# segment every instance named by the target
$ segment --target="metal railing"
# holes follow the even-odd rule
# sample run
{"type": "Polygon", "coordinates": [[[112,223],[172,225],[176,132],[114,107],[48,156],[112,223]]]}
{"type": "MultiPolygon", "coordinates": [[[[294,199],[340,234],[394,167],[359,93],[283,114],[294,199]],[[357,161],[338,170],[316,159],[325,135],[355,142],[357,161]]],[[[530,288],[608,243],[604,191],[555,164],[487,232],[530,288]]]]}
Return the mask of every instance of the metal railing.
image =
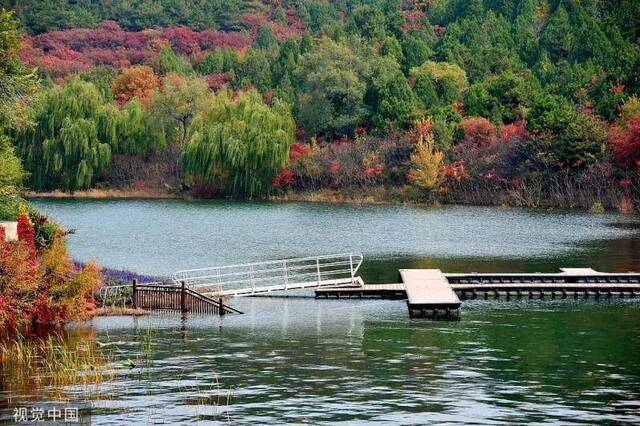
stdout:
{"type": "Polygon", "coordinates": [[[362,285],[362,281],[356,274],[363,261],[363,256],[359,253],[343,253],[330,255],[269,261],[180,271],[174,273],[172,279],[176,284],[184,282],[188,287],[204,294],[235,296],[249,295],[276,291],[337,285],[362,285]]]}

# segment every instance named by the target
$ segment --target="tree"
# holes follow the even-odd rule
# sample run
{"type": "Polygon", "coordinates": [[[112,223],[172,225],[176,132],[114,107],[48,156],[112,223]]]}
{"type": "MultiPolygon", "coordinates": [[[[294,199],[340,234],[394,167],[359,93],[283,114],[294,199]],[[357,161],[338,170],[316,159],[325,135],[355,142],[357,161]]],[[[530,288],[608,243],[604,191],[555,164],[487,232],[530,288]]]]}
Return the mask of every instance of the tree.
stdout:
{"type": "Polygon", "coordinates": [[[421,65],[410,70],[410,77],[415,79],[414,91],[423,104],[425,108],[436,106],[450,105],[452,102],[461,100],[468,87],[467,77],[465,71],[456,65],[445,62],[439,62],[427,61],[421,65]]]}
{"type": "Polygon", "coordinates": [[[444,154],[436,149],[431,120],[425,119],[416,123],[416,127],[414,134],[416,141],[415,149],[410,158],[411,166],[409,174],[409,180],[422,189],[430,191],[438,187],[443,179],[442,169],[444,154]]]}
{"type": "Polygon", "coordinates": [[[39,215],[36,222],[30,212],[22,212],[18,217],[18,242],[5,242],[4,229],[0,228],[0,329],[17,329],[35,324],[50,325],[62,325],[70,321],[86,319],[95,313],[95,302],[92,296],[101,283],[100,269],[93,262],[78,270],[69,255],[61,232],[57,225],[50,223],[45,216],[39,215]],[[52,229],[54,234],[51,244],[38,247],[36,237],[44,227],[52,229]]]}
{"type": "Polygon", "coordinates": [[[192,74],[193,70],[189,62],[182,56],[177,54],[170,48],[162,48],[159,52],[155,60],[154,67],[160,75],[164,75],[170,73],[174,73],[184,75],[192,74]]]}
{"type": "Polygon", "coordinates": [[[529,130],[533,133],[541,134],[544,139],[549,142],[545,151],[542,153],[552,167],[563,167],[582,168],[586,165],[592,164],[602,158],[605,150],[606,130],[602,122],[596,117],[578,111],[563,97],[546,94],[538,97],[528,112],[529,130]]]}
{"type": "Polygon", "coordinates": [[[408,72],[409,70],[422,64],[430,58],[434,53],[431,44],[422,32],[411,31],[405,34],[401,40],[402,51],[404,59],[404,71],[408,72]]]}
{"type": "Polygon", "coordinates": [[[344,44],[339,44],[327,38],[323,38],[312,49],[301,57],[296,76],[300,84],[296,104],[296,116],[298,121],[303,128],[312,133],[318,133],[330,136],[351,134],[354,128],[361,123],[367,114],[364,98],[369,70],[366,63],[360,59],[350,47],[344,44]],[[317,64],[324,64],[320,68],[317,64]]]}
{"type": "Polygon", "coordinates": [[[560,4],[551,16],[540,37],[540,44],[548,53],[552,60],[556,61],[567,58],[573,50],[575,42],[568,13],[564,6],[560,4]]]}
{"type": "Polygon", "coordinates": [[[154,71],[150,66],[140,65],[125,69],[113,82],[113,93],[119,103],[123,104],[129,101],[133,98],[138,98],[141,102],[146,103],[152,91],[159,87],[159,80],[154,71]]]}
{"type": "Polygon", "coordinates": [[[85,189],[90,187],[95,177],[104,171],[110,162],[112,152],[111,148],[115,143],[116,134],[117,112],[114,107],[105,104],[96,88],[91,84],[77,79],[65,85],[55,87],[47,92],[42,103],[35,113],[35,127],[21,131],[16,136],[20,154],[29,173],[29,183],[35,189],[52,189],[63,188],[69,190],[85,189]]]}
{"type": "Polygon", "coordinates": [[[165,130],[163,126],[159,126],[156,117],[152,117],[152,112],[144,106],[140,100],[136,97],[125,105],[118,115],[117,125],[116,129],[117,135],[113,147],[114,152],[121,154],[135,155],[144,157],[153,151],[163,147],[165,143],[165,130]]]}
{"type": "Polygon", "coordinates": [[[616,162],[622,167],[626,169],[635,169],[640,170],[640,113],[637,113],[636,115],[621,123],[613,126],[609,129],[608,141],[614,155],[616,162]]]}
{"type": "Polygon", "coordinates": [[[294,123],[288,108],[277,100],[271,108],[263,102],[261,96],[255,91],[242,92],[234,98],[227,90],[219,91],[205,109],[198,114],[191,127],[189,134],[189,141],[182,155],[182,164],[188,183],[208,186],[217,194],[241,195],[251,197],[264,195],[269,192],[274,178],[281,167],[285,166],[289,157],[289,147],[294,139],[294,123]]]}
{"type": "Polygon", "coordinates": [[[373,40],[381,40],[385,34],[385,17],[383,11],[378,6],[370,5],[357,6],[353,12],[353,18],[357,27],[362,35],[373,40]]]}
{"type": "Polygon", "coordinates": [[[404,56],[401,45],[397,39],[393,36],[386,36],[382,44],[381,48],[380,53],[385,56],[390,56],[394,58],[398,64],[404,64],[404,56]]]}
{"type": "Polygon", "coordinates": [[[188,131],[192,120],[204,103],[210,91],[205,81],[195,77],[187,77],[176,74],[169,74],[163,79],[162,88],[154,93],[149,102],[149,108],[151,112],[159,121],[164,128],[170,141],[176,142],[181,146],[185,146],[188,140],[188,131]]]}
{"type": "Polygon", "coordinates": [[[278,42],[274,34],[272,29],[267,25],[262,25],[258,30],[257,36],[255,44],[257,48],[263,49],[268,52],[276,52],[278,48],[278,42]]]}
{"type": "Polygon", "coordinates": [[[245,56],[238,67],[236,75],[236,85],[240,87],[245,86],[252,86],[265,93],[271,86],[271,75],[269,58],[265,50],[252,48],[247,50],[245,56]]]}
{"type": "Polygon", "coordinates": [[[405,127],[412,123],[415,117],[417,106],[416,99],[408,84],[406,79],[397,62],[391,58],[387,57],[381,59],[374,72],[371,94],[369,96],[372,108],[372,123],[378,128],[382,130],[387,123],[392,123],[401,127],[405,127]]]}
{"type": "Polygon", "coordinates": [[[18,58],[21,33],[19,23],[12,13],[0,8],[0,134],[8,129],[24,126],[29,123],[29,112],[28,107],[31,99],[38,87],[38,82],[34,70],[27,70],[18,58]]]}
{"type": "MultiPolygon", "coordinates": [[[[14,148],[8,136],[0,135],[0,197],[6,196],[14,193],[16,189],[22,182],[25,176],[22,166],[21,161],[16,157],[14,148]]],[[[2,203],[1,198],[0,203],[2,203]]]]}

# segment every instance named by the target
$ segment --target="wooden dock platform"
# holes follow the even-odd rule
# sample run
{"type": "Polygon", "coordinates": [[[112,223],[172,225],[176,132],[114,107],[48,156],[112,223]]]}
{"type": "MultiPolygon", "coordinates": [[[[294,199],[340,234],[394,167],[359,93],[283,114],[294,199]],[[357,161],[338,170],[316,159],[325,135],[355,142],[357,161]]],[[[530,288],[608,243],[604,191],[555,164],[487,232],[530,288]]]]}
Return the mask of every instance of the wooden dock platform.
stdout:
{"type": "Polygon", "coordinates": [[[403,270],[400,274],[404,283],[376,284],[321,288],[315,290],[316,298],[354,298],[407,300],[410,316],[438,318],[459,316],[459,300],[483,300],[550,299],[585,299],[640,298],[640,273],[602,273],[589,268],[562,268],[560,273],[503,273],[491,274],[481,273],[448,274],[435,270],[403,270]],[[458,309],[450,306],[447,314],[447,303],[455,303],[449,292],[447,299],[442,299],[443,286],[453,292],[458,300],[458,309]],[[415,295],[410,303],[405,276],[408,277],[415,295]],[[403,275],[403,271],[418,271],[417,275],[407,272],[403,275]],[[448,301],[443,305],[437,305],[442,300],[448,301]],[[419,271],[436,271],[425,274],[419,271]],[[426,301],[421,307],[419,301],[426,301]],[[431,288],[436,288],[432,293],[431,288]]]}
{"type": "Polygon", "coordinates": [[[458,318],[460,313],[460,300],[456,294],[451,288],[444,274],[439,269],[404,269],[399,271],[404,284],[407,297],[407,302],[410,318],[417,318],[424,317],[433,318],[458,318]]]}

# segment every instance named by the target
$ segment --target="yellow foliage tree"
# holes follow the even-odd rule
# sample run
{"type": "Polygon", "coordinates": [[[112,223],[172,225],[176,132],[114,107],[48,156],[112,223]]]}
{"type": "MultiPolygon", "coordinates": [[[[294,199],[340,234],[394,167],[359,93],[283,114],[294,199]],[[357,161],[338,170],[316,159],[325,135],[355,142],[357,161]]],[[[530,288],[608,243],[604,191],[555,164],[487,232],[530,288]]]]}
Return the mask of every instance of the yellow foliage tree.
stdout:
{"type": "Polygon", "coordinates": [[[409,175],[410,180],[418,187],[425,190],[432,190],[438,187],[443,180],[442,167],[444,158],[444,154],[435,147],[435,141],[432,129],[432,123],[430,119],[425,119],[417,122],[413,134],[416,138],[415,150],[411,156],[411,169],[409,175]]]}

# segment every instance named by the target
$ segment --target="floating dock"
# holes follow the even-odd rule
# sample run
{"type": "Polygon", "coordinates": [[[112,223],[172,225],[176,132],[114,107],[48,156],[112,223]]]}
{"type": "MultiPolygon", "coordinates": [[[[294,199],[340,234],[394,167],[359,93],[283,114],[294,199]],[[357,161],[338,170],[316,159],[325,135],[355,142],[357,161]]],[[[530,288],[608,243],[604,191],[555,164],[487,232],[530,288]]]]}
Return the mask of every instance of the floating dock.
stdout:
{"type": "Polygon", "coordinates": [[[403,269],[399,271],[405,287],[405,291],[407,296],[407,304],[410,318],[421,317],[430,317],[455,318],[459,317],[460,309],[460,300],[456,294],[451,288],[448,281],[442,272],[437,269],[403,269]]]}
{"type": "Polygon", "coordinates": [[[317,298],[365,298],[406,300],[411,318],[419,317],[453,319],[460,318],[460,300],[479,299],[490,300],[539,299],[640,298],[640,273],[602,273],[589,268],[562,268],[560,273],[511,273],[489,274],[480,273],[452,274],[443,273],[438,269],[400,270],[402,283],[342,286],[338,287],[316,288],[315,293],[317,298]]]}

